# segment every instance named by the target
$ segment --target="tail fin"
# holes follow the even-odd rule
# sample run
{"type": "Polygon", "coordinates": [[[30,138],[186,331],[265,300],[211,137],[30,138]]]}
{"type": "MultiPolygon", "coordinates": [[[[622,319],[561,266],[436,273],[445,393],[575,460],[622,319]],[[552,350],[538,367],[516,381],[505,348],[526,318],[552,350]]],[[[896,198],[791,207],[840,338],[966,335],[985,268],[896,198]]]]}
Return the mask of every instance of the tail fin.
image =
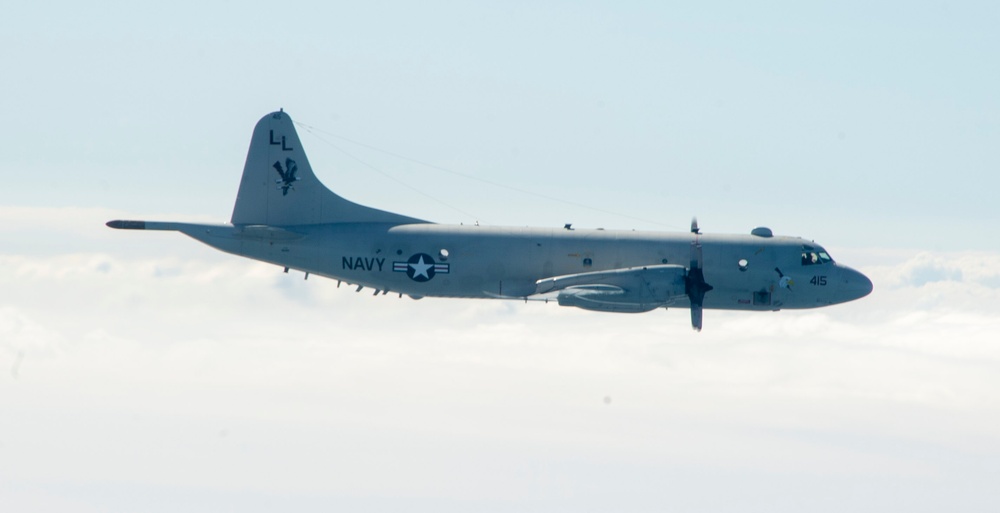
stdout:
{"type": "Polygon", "coordinates": [[[363,206],[346,200],[325,187],[313,173],[291,119],[285,112],[279,111],[264,116],[257,124],[253,133],[231,221],[235,225],[257,224],[268,225],[297,225],[354,222],[368,222],[402,224],[427,222],[421,220],[363,206]]]}

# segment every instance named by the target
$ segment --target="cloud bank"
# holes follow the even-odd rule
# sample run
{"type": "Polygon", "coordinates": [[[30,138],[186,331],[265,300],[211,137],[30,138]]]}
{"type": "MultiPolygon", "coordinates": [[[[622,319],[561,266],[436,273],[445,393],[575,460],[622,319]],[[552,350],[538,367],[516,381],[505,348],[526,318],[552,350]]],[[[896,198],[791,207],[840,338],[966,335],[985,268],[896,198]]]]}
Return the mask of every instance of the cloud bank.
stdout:
{"type": "MultiPolygon", "coordinates": [[[[5,222],[4,240],[16,240],[0,256],[0,501],[20,511],[216,510],[333,509],[461,511],[752,510],[792,511],[993,509],[1000,447],[1000,347],[1000,254],[986,252],[916,253],[871,248],[837,255],[873,278],[876,293],[862,301],[821,310],[754,314],[709,311],[704,333],[692,333],[685,310],[609,316],[536,303],[404,299],[370,294],[215,252],[175,234],[124,234],[103,228],[108,211],[31,212],[42,226],[30,235],[5,222]]],[[[0,219],[27,214],[0,209],[0,219]]]]}

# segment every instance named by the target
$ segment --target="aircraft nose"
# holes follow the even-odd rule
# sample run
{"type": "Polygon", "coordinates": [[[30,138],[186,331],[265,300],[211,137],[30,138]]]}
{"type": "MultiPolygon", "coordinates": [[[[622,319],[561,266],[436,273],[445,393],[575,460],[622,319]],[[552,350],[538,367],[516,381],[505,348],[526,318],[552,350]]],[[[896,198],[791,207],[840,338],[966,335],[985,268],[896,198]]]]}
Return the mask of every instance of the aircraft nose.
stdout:
{"type": "Polygon", "coordinates": [[[873,284],[869,278],[862,273],[849,267],[841,266],[843,281],[842,285],[845,296],[844,301],[849,301],[862,298],[870,294],[873,290],[873,284]]]}

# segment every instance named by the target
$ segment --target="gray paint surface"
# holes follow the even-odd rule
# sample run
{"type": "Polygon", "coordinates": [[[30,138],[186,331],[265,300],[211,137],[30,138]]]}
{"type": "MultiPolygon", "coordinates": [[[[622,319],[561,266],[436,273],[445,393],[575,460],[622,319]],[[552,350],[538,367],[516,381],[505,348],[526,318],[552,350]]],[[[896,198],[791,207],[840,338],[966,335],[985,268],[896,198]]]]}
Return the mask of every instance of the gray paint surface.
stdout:
{"type": "Polygon", "coordinates": [[[697,228],[681,233],[441,225],[352,203],[326,188],[313,174],[290,117],[282,111],[263,116],[254,131],[231,223],[218,225],[129,221],[109,221],[112,228],[179,231],[219,250],[342,281],[384,293],[392,292],[416,297],[495,298],[556,301],[562,305],[609,312],[642,312],[664,307],[691,308],[694,328],[701,329],[701,308],[768,311],[789,308],[815,308],[858,299],[872,292],[872,283],[861,273],[824,257],[816,263],[807,262],[810,255],[827,253],[821,245],[798,238],[777,236],[760,227],[745,235],[699,234],[697,228]],[[708,290],[701,306],[692,290],[699,283],[708,290]]]}

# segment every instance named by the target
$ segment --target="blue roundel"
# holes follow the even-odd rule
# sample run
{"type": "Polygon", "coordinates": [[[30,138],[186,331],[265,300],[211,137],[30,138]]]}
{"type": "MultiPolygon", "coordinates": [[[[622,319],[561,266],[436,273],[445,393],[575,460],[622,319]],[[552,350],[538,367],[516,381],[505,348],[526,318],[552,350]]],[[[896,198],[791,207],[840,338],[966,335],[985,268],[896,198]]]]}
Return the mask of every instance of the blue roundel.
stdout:
{"type": "Polygon", "coordinates": [[[406,261],[399,261],[393,262],[393,272],[405,272],[409,278],[417,282],[426,282],[432,279],[436,275],[441,273],[446,274],[450,273],[450,264],[446,263],[436,263],[432,257],[425,253],[417,253],[412,256],[406,261]]]}
{"type": "Polygon", "coordinates": [[[419,253],[414,255],[408,260],[406,272],[408,277],[418,282],[424,282],[428,281],[434,277],[436,272],[434,259],[425,253],[419,253]]]}

